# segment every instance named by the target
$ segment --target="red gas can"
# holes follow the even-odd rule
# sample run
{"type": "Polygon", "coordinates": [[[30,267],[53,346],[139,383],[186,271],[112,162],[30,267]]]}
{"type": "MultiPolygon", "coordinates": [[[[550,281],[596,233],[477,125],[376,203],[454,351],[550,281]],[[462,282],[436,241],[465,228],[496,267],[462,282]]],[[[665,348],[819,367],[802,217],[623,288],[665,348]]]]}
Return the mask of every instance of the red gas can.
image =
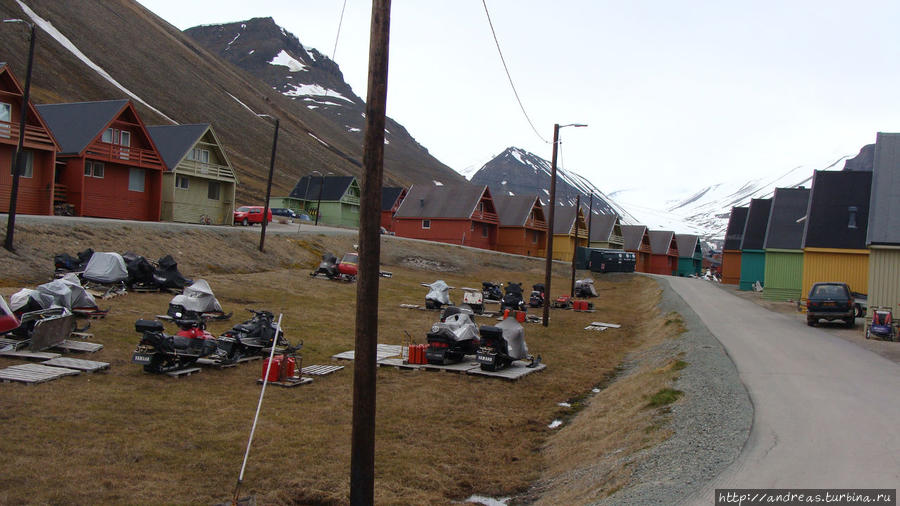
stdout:
{"type": "Polygon", "coordinates": [[[522,323],[526,321],[526,314],[528,314],[524,311],[516,311],[515,317],[518,322],[522,323]]]}
{"type": "MultiPolygon", "coordinates": [[[[273,357],[271,369],[269,369],[268,382],[277,382],[281,373],[282,361],[284,361],[284,355],[277,355],[273,357]]],[[[295,368],[295,361],[294,357],[288,357],[285,366],[285,378],[294,376],[295,368]]],[[[261,378],[265,378],[266,373],[268,366],[269,360],[267,357],[263,363],[261,378]]]]}

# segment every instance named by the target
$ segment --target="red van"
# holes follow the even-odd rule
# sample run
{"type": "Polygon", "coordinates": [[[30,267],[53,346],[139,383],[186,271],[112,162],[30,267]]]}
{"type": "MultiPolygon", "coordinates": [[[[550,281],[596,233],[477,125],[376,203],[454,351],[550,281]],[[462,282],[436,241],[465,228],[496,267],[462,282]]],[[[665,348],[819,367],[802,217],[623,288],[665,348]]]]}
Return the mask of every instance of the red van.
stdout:
{"type": "MultiPolygon", "coordinates": [[[[233,212],[235,226],[238,224],[245,226],[262,223],[262,219],[264,207],[262,206],[242,206],[233,212]]],[[[272,210],[269,208],[268,213],[267,221],[272,222],[272,210]]]]}

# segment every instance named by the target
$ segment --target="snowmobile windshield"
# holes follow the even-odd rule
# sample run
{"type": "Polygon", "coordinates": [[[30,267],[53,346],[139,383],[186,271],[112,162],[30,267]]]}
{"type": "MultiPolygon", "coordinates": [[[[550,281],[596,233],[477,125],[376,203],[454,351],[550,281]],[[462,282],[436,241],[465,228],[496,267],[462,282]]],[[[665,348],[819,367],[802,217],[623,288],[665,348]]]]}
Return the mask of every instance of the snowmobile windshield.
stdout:
{"type": "Polygon", "coordinates": [[[506,318],[497,324],[496,327],[501,329],[503,338],[507,343],[508,353],[514,359],[525,359],[528,355],[528,351],[524,336],[524,327],[514,318],[506,318]]]}
{"type": "Polygon", "coordinates": [[[334,265],[337,261],[337,256],[331,253],[325,253],[322,257],[322,263],[325,264],[334,265]]]}
{"type": "Polygon", "coordinates": [[[478,337],[477,328],[468,313],[460,312],[446,317],[444,321],[440,323],[436,323],[432,328],[432,332],[436,332],[442,329],[449,330],[453,335],[454,340],[458,341],[464,341],[474,339],[478,337]]]}
{"type": "Polygon", "coordinates": [[[341,264],[358,264],[358,253],[346,253],[341,260],[341,264]]]}
{"type": "Polygon", "coordinates": [[[175,305],[182,306],[185,310],[199,313],[208,312],[221,312],[222,308],[213,293],[208,283],[204,279],[200,279],[184,289],[183,295],[177,295],[170,301],[170,305],[175,305]]]}
{"type": "Polygon", "coordinates": [[[438,280],[428,285],[427,285],[430,290],[426,296],[426,299],[434,300],[443,304],[450,304],[449,292],[450,288],[443,280],[438,280]]]}

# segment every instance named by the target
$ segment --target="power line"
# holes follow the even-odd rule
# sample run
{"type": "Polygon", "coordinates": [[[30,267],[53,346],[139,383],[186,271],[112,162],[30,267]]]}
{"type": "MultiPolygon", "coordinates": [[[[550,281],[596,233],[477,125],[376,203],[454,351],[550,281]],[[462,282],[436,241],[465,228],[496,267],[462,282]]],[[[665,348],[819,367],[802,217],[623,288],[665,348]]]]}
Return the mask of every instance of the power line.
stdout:
{"type": "Polygon", "coordinates": [[[338,42],[341,30],[342,22],[347,2],[347,0],[344,0],[342,9],[340,17],[333,51],[331,59],[335,61],[336,50],[338,45],[338,42]]]}
{"type": "Polygon", "coordinates": [[[550,141],[546,140],[539,132],[533,123],[526,111],[517,91],[505,60],[495,31],[491,19],[485,0],[482,1],[487,18],[499,55],[513,92],[523,114],[534,132],[540,140],[549,145],[550,141]]]}

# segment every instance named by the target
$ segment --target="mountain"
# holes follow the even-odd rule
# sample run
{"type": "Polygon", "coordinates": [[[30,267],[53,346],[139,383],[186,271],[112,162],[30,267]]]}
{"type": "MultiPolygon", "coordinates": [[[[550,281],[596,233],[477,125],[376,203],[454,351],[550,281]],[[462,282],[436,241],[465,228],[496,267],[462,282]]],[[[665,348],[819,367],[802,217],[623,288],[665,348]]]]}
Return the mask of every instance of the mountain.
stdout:
{"type": "MultiPolygon", "coordinates": [[[[239,23],[259,28],[256,48],[239,39],[253,39],[248,32],[235,39],[230,47],[240,47],[252,61],[257,51],[265,61],[287,61],[280,51],[315,70],[310,79],[298,79],[303,71],[289,73],[290,66],[265,64],[286,77],[291,74],[300,83],[338,92],[346,101],[330,95],[317,102],[347,102],[347,107],[314,104],[285,94],[288,88],[273,89],[266,75],[256,75],[218,56],[219,50],[209,50],[201,43],[177,29],[133,0],[105,0],[101,2],[60,2],[56,0],[3,0],[0,4],[2,18],[21,18],[37,24],[32,93],[34,103],[51,103],[129,98],[133,101],[146,124],[212,123],[239,177],[237,204],[260,203],[264,198],[273,134],[273,122],[256,114],[267,114],[281,119],[272,195],[287,195],[300,177],[313,171],[360,176],[362,157],[362,102],[343,81],[338,66],[311,48],[300,53],[300,42],[268,18],[239,23]]],[[[462,181],[462,177],[429,155],[398,123],[389,121],[385,160],[385,184],[400,185],[437,180],[443,182],[462,181]]],[[[28,43],[27,31],[16,25],[4,25],[0,37],[4,50],[1,56],[24,83],[28,43]]]]}
{"type": "MultiPolygon", "coordinates": [[[[536,194],[545,202],[549,201],[552,163],[534,154],[516,147],[509,147],[484,165],[471,176],[471,183],[488,186],[493,194],[536,194]]],[[[590,197],[593,193],[593,208],[595,213],[619,215],[623,223],[632,224],[640,223],[630,213],[602,192],[588,180],[576,174],[557,167],[556,199],[566,205],[575,205],[577,195],[581,195],[581,202],[587,207],[590,197]]]]}

